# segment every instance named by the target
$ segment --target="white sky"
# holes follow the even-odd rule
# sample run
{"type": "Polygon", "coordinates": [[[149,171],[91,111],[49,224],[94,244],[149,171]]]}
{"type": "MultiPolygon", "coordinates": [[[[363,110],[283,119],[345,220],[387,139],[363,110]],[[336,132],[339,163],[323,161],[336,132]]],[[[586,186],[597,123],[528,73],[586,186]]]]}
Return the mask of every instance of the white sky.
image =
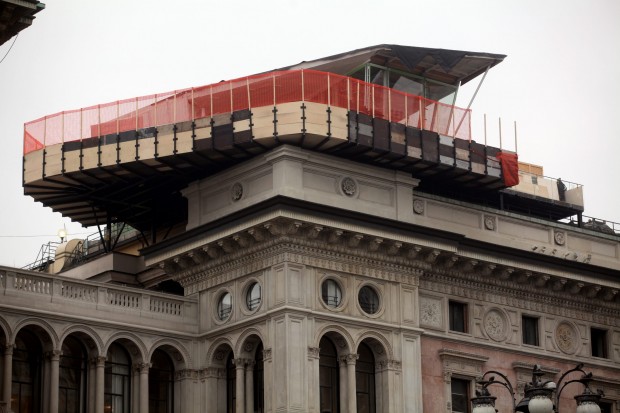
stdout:
{"type": "MultiPolygon", "coordinates": [[[[620,222],[620,28],[620,2],[616,0],[503,0],[499,1],[427,0],[376,1],[300,0],[259,1],[155,0],[46,0],[47,8],[38,14],[32,26],[21,33],[0,68],[0,166],[0,265],[20,267],[35,260],[41,244],[57,240],[57,231],[65,224],[71,237],[84,237],[86,230],[22,194],[22,149],[23,123],[53,113],[126,98],[213,83],[376,44],[386,43],[507,54],[506,60],[490,71],[473,105],[474,132],[481,129],[484,112],[488,115],[489,145],[498,146],[497,119],[502,118],[505,148],[513,149],[513,120],[518,124],[519,160],[544,166],[544,174],[585,185],[585,215],[620,222]]],[[[466,107],[477,80],[462,88],[457,105],[466,107]]],[[[6,54],[13,40],[0,46],[0,59],[6,54]]],[[[473,138],[482,143],[480,134],[473,138]]]]}

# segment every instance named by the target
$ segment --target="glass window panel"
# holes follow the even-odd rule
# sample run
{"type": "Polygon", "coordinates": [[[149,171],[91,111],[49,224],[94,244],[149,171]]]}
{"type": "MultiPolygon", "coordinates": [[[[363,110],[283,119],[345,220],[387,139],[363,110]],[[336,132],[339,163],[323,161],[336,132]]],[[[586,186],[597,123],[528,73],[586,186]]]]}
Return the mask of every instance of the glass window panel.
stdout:
{"type": "Polygon", "coordinates": [[[339,306],[342,300],[342,292],[339,285],[334,279],[328,279],[323,282],[322,287],[322,298],[325,304],[329,306],[334,308],[339,306]]]}
{"type": "Polygon", "coordinates": [[[358,299],[360,306],[365,313],[372,314],[376,313],[379,309],[379,298],[377,293],[372,287],[368,286],[363,286],[360,290],[358,295],[358,299]]]}

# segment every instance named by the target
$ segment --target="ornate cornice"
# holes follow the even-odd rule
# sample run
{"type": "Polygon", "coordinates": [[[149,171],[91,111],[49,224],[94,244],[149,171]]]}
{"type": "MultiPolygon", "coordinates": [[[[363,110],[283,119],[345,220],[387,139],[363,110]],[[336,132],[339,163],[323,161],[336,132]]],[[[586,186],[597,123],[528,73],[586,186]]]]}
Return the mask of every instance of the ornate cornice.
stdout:
{"type": "Polygon", "coordinates": [[[408,243],[402,235],[375,231],[370,228],[364,233],[345,224],[339,228],[279,215],[262,222],[254,221],[251,227],[226,235],[219,239],[210,236],[211,240],[200,246],[194,241],[192,249],[167,258],[157,265],[186,288],[186,293],[190,294],[272,266],[287,261],[376,278],[417,285],[420,276],[439,281],[457,279],[473,279],[475,286],[492,285],[494,290],[513,295],[527,291],[527,296],[547,297],[553,296],[560,302],[572,301],[578,303],[577,308],[594,300],[609,309],[604,316],[612,316],[620,299],[620,286],[613,283],[599,284],[591,277],[559,271],[542,262],[534,262],[495,256],[490,253],[459,252],[455,245],[428,241],[425,245],[417,244],[414,237],[408,243]]]}
{"type": "Polygon", "coordinates": [[[564,292],[558,292],[548,288],[537,287],[535,283],[527,283],[517,284],[508,277],[503,279],[499,277],[486,277],[474,274],[460,273],[449,273],[440,270],[425,274],[420,280],[420,290],[449,295],[453,295],[500,306],[509,306],[533,312],[552,314],[566,318],[577,319],[620,327],[620,307],[614,302],[605,302],[580,295],[568,295],[564,292]]]}
{"type": "Polygon", "coordinates": [[[240,277],[286,262],[296,263],[333,271],[343,272],[412,285],[418,286],[418,278],[422,275],[423,271],[413,264],[405,265],[400,262],[391,262],[369,252],[352,251],[344,247],[327,247],[320,242],[311,240],[294,238],[287,236],[281,236],[268,241],[259,248],[255,248],[251,251],[239,252],[215,261],[209,265],[205,265],[200,271],[177,273],[175,278],[184,285],[188,294],[219,285],[240,277]]]}

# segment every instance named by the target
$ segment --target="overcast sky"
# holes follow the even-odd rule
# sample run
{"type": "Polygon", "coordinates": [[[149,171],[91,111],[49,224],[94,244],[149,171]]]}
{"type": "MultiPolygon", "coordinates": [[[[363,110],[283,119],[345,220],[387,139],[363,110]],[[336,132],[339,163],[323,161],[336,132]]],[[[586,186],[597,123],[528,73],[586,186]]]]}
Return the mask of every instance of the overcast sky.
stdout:
{"type": "MultiPolygon", "coordinates": [[[[393,1],[283,0],[279,1],[135,0],[48,0],[31,27],[20,33],[10,53],[0,65],[0,138],[2,142],[0,185],[0,265],[21,267],[35,259],[42,243],[58,240],[57,231],[65,224],[71,237],[84,237],[86,230],[22,194],[22,149],[23,123],[46,115],[115,100],[218,82],[372,45],[386,43],[507,54],[506,60],[490,71],[472,107],[474,130],[480,135],[483,113],[488,115],[489,145],[498,146],[497,118],[502,117],[505,146],[513,150],[513,121],[518,123],[518,152],[521,161],[543,165],[545,175],[583,184],[585,193],[585,214],[620,223],[620,0],[609,0],[393,1]]],[[[456,105],[466,107],[477,80],[461,91],[456,105]]],[[[0,46],[2,60],[14,39],[0,46]]]]}

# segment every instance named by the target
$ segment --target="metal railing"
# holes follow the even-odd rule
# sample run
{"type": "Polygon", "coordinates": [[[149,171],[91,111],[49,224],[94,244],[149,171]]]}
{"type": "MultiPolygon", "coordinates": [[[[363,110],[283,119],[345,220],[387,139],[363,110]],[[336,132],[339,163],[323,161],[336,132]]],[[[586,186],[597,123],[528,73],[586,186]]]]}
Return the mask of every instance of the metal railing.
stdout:
{"type": "Polygon", "coordinates": [[[578,214],[570,217],[560,220],[560,222],[573,226],[593,231],[607,234],[620,236],[620,223],[615,222],[583,215],[579,218],[578,214]]]}
{"type": "Polygon", "coordinates": [[[55,260],[55,255],[56,249],[60,243],[51,241],[47,243],[42,245],[35,259],[32,263],[25,266],[22,268],[24,269],[36,271],[47,272],[55,260]]]}
{"type": "Polygon", "coordinates": [[[437,132],[441,134],[468,140],[471,138],[471,111],[389,88],[340,75],[312,70],[293,70],[272,72],[199,87],[123,100],[54,114],[24,124],[24,154],[52,145],[83,140],[113,134],[211,117],[218,114],[295,102],[313,102],[346,109],[369,116],[437,132]]]}

